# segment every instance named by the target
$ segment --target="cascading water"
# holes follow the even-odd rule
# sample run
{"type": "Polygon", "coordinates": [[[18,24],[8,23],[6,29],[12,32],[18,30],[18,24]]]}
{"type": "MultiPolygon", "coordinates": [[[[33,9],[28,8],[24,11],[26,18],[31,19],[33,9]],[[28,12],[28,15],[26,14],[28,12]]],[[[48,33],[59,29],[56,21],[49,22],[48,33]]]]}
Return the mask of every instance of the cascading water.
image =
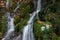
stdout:
{"type": "MultiPolygon", "coordinates": [[[[14,31],[14,18],[10,16],[10,12],[7,12],[7,32],[3,39],[1,40],[10,40],[10,38],[12,34],[14,31]]],[[[9,7],[9,0],[7,0],[6,3],[6,9],[10,8],[9,7]]]]}
{"type": "Polygon", "coordinates": [[[30,24],[28,24],[24,27],[23,32],[23,39],[21,40],[34,40],[33,30],[32,27],[34,25],[30,24]]]}
{"type": "MultiPolygon", "coordinates": [[[[37,10],[32,13],[32,15],[30,17],[29,21],[28,21],[27,25],[24,27],[24,29],[23,29],[23,36],[22,36],[22,40],[35,40],[35,38],[34,38],[34,34],[33,34],[33,22],[36,15],[38,15],[39,11],[41,10],[41,0],[38,0],[38,3],[37,3],[37,9],[36,9],[37,10]]],[[[10,40],[10,38],[12,36],[11,34],[14,32],[14,18],[10,16],[10,13],[8,11],[7,14],[9,15],[7,16],[8,28],[7,30],[8,30],[7,33],[5,36],[2,40],[10,40]]],[[[6,2],[6,7],[8,9],[9,6],[9,0],[7,0],[7,2],[6,2]]],[[[14,11],[15,12],[19,8],[19,5],[16,8],[14,11]]],[[[16,40],[18,40],[20,36],[18,36],[16,40]]],[[[18,4],[19,4],[19,3],[18,4]]]]}
{"type": "Polygon", "coordinates": [[[9,4],[9,0],[6,0],[6,7],[8,10],[9,4]]]}
{"type": "Polygon", "coordinates": [[[8,22],[7,27],[7,32],[5,36],[2,40],[10,40],[10,36],[11,38],[13,31],[14,33],[14,18],[11,17],[9,12],[7,12],[7,24],[8,22]]]}
{"type": "Polygon", "coordinates": [[[38,0],[37,11],[38,11],[37,14],[36,18],[39,19],[38,14],[38,13],[41,9],[41,0],[38,0]]]}
{"type": "Polygon", "coordinates": [[[23,36],[22,40],[35,40],[33,32],[33,25],[34,17],[38,14],[41,9],[41,0],[38,0],[37,8],[36,11],[33,12],[32,17],[31,15],[27,25],[24,27],[23,32],[23,36]]]}

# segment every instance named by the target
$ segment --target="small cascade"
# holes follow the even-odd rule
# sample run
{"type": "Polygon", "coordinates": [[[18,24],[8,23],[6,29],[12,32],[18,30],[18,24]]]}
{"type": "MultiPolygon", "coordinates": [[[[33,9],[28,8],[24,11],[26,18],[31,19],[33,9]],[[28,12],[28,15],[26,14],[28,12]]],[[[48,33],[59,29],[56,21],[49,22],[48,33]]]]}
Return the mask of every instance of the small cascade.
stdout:
{"type": "Polygon", "coordinates": [[[29,14],[31,15],[29,20],[27,24],[23,29],[23,36],[22,40],[35,40],[33,32],[33,22],[36,15],[40,12],[41,8],[41,0],[38,0],[36,12],[35,10],[32,14],[33,15],[29,14]]]}
{"type": "Polygon", "coordinates": [[[28,24],[24,27],[23,32],[23,39],[21,40],[34,40],[35,39],[33,33],[33,27],[32,29],[33,25],[34,24],[28,24]]]}
{"type": "Polygon", "coordinates": [[[36,18],[39,19],[38,14],[41,9],[41,0],[38,0],[38,1],[37,5],[38,3],[37,8],[37,14],[36,18]]]}
{"type": "Polygon", "coordinates": [[[6,0],[6,7],[8,10],[9,6],[9,0],[6,0]]]}
{"type": "MultiPolygon", "coordinates": [[[[27,24],[23,29],[23,31],[22,40],[35,40],[33,32],[33,24],[35,16],[37,16],[37,19],[39,19],[38,16],[39,11],[40,13],[41,7],[41,0],[38,0],[37,4],[37,8],[36,11],[34,11],[31,15],[30,13],[30,17],[27,23],[27,24]]],[[[2,40],[11,40],[12,35],[13,37],[14,31],[14,17],[12,17],[10,16],[10,12],[7,12],[7,30],[6,34],[2,40]]],[[[20,37],[21,39],[21,35],[20,35],[14,39],[12,38],[14,40],[21,40],[20,37]]],[[[19,7],[20,6],[18,1],[17,5],[18,4],[16,8],[15,7],[14,12],[16,12],[16,11],[19,7]]],[[[6,5],[7,10],[9,6],[9,0],[7,0],[6,5]]]]}
{"type": "MultiPolygon", "coordinates": [[[[14,30],[14,17],[10,16],[10,12],[7,11],[7,30],[6,34],[2,40],[10,40],[10,38],[13,34],[14,30]]],[[[9,5],[9,0],[6,0],[6,8],[8,11],[9,5]]]]}
{"type": "Polygon", "coordinates": [[[13,34],[14,30],[14,18],[11,17],[9,12],[7,12],[7,33],[6,34],[2,40],[10,40],[10,38],[13,34]]]}

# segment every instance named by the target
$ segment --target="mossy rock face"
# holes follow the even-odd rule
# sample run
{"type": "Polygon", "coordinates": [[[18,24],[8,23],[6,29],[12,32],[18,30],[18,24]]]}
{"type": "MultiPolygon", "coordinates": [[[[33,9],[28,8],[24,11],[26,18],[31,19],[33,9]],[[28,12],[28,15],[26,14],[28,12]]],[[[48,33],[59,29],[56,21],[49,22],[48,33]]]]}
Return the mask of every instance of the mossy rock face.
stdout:
{"type": "Polygon", "coordinates": [[[22,28],[26,25],[27,25],[27,23],[29,19],[29,14],[27,14],[27,16],[26,14],[24,18],[22,18],[19,16],[18,15],[15,19],[15,31],[17,32],[21,31],[22,28]],[[22,19],[22,20],[21,21],[21,19],[22,19]]]}
{"type": "Polygon", "coordinates": [[[25,18],[21,18],[20,15],[18,17],[17,15],[14,21],[15,25],[15,29],[18,33],[26,24],[27,26],[27,23],[29,19],[29,15],[28,14],[23,17],[25,18]]]}
{"type": "Polygon", "coordinates": [[[29,21],[29,15],[30,17],[29,13],[30,11],[30,7],[31,6],[27,5],[27,3],[22,3],[19,9],[20,9],[20,15],[18,16],[16,16],[15,20],[14,24],[15,22],[15,29],[17,30],[14,30],[18,32],[21,31],[22,28],[26,25],[27,25],[28,19],[29,21]]]}
{"type": "Polygon", "coordinates": [[[41,33],[41,30],[40,29],[42,25],[38,24],[40,23],[34,22],[34,33],[36,40],[39,40],[37,39],[41,40],[40,39],[41,34],[40,36],[41,33]]]}
{"type": "Polygon", "coordinates": [[[0,31],[0,38],[2,38],[2,33],[0,31]]]}
{"type": "Polygon", "coordinates": [[[13,13],[15,8],[17,7],[17,3],[15,2],[14,1],[12,5],[9,9],[11,13],[13,13]]]}
{"type": "Polygon", "coordinates": [[[15,25],[20,22],[20,17],[18,16],[16,16],[14,22],[15,25]]]}
{"type": "Polygon", "coordinates": [[[27,24],[27,20],[24,20],[23,22],[16,24],[15,29],[16,32],[20,32],[25,25],[27,24]]]}
{"type": "Polygon", "coordinates": [[[54,32],[52,35],[52,40],[59,40],[58,37],[54,32]]]}

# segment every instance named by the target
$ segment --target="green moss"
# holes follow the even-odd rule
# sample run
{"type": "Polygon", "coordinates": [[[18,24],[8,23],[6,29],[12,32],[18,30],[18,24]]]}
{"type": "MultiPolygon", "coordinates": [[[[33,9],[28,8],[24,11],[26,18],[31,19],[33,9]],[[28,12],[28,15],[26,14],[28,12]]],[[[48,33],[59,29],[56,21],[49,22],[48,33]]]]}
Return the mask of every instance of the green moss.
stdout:
{"type": "Polygon", "coordinates": [[[20,17],[18,16],[17,15],[14,21],[15,25],[19,23],[20,21],[20,17]]]}
{"type": "Polygon", "coordinates": [[[16,24],[15,28],[15,32],[19,32],[21,29],[22,28],[20,23],[16,24]]]}
{"type": "Polygon", "coordinates": [[[58,37],[54,32],[52,35],[52,40],[59,40],[58,37]]]}
{"type": "Polygon", "coordinates": [[[15,30],[16,32],[20,32],[22,28],[26,25],[27,25],[27,24],[29,17],[28,16],[30,15],[26,15],[23,19],[22,22],[19,16],[17,18],[16,16],[15,23],[15,30]]]}
{"type": "Polygon", "coordinates": [[[42,25],[36,22],[34,22],[34,33],[36,40],[40,40],[40,35],[41,37],[40,33],[41,35],[41,30],[40,29],[42,25]]]}

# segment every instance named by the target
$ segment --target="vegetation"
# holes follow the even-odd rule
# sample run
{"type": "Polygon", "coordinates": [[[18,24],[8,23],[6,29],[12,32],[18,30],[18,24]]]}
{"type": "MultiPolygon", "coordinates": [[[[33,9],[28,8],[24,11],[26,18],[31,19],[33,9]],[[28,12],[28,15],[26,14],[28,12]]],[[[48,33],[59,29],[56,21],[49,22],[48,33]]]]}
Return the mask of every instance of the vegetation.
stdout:
{"type": "MultiPolygon", "coordinates": [[[[35,37],[36,40],[58,40],[58,34],[55,34],[56,26],[57,28],[59,24],[60,27],[60,0],[49,0],[51,1],[45,0],[46,1],[42,0],[42,7],[40,12],[39,13],[39,20],[35,19],[34,23],[33,27],[34,25],[33,29],[35,37]],[[41,31],[41,27],[43,26],[47,27],[46,26],[45,24],[51,25],[50,29],[48,31],[45,27],[45,30],[43,31],[41,31]],[[44,23],[40,23],[36,21],[40,21],[44,23]]],[[[17,5],[16,2],[13,2],[11,7],[9,7],[9,10],[12,14],[13,12],[15,16],[14,17],[15,31],[16,32],[20,33],[22,29],[27,23],[29,19],[30,16],[28,15],[31,13],[35,10],[34,6],[35,7],[34,5],[36,5],[32,2],[35,0],[31,1],[26,0],[26,2],[23,2],[23,0],[20,4],[20,7],[19,8],[16,12],[15,14],[13,10],[16,8],[17,5]],[[18,11],[19,11],[19,12],[18,13],[18,11]],[[16,14],[17,14],[17,15],[16,16],[16,14]]],[[[0,37],[2,37],[2,36],[5,32],[7,27],[6,26],[7,22],[6,24],[6,8],[1,6],[0,4],[0,37]]]]}

